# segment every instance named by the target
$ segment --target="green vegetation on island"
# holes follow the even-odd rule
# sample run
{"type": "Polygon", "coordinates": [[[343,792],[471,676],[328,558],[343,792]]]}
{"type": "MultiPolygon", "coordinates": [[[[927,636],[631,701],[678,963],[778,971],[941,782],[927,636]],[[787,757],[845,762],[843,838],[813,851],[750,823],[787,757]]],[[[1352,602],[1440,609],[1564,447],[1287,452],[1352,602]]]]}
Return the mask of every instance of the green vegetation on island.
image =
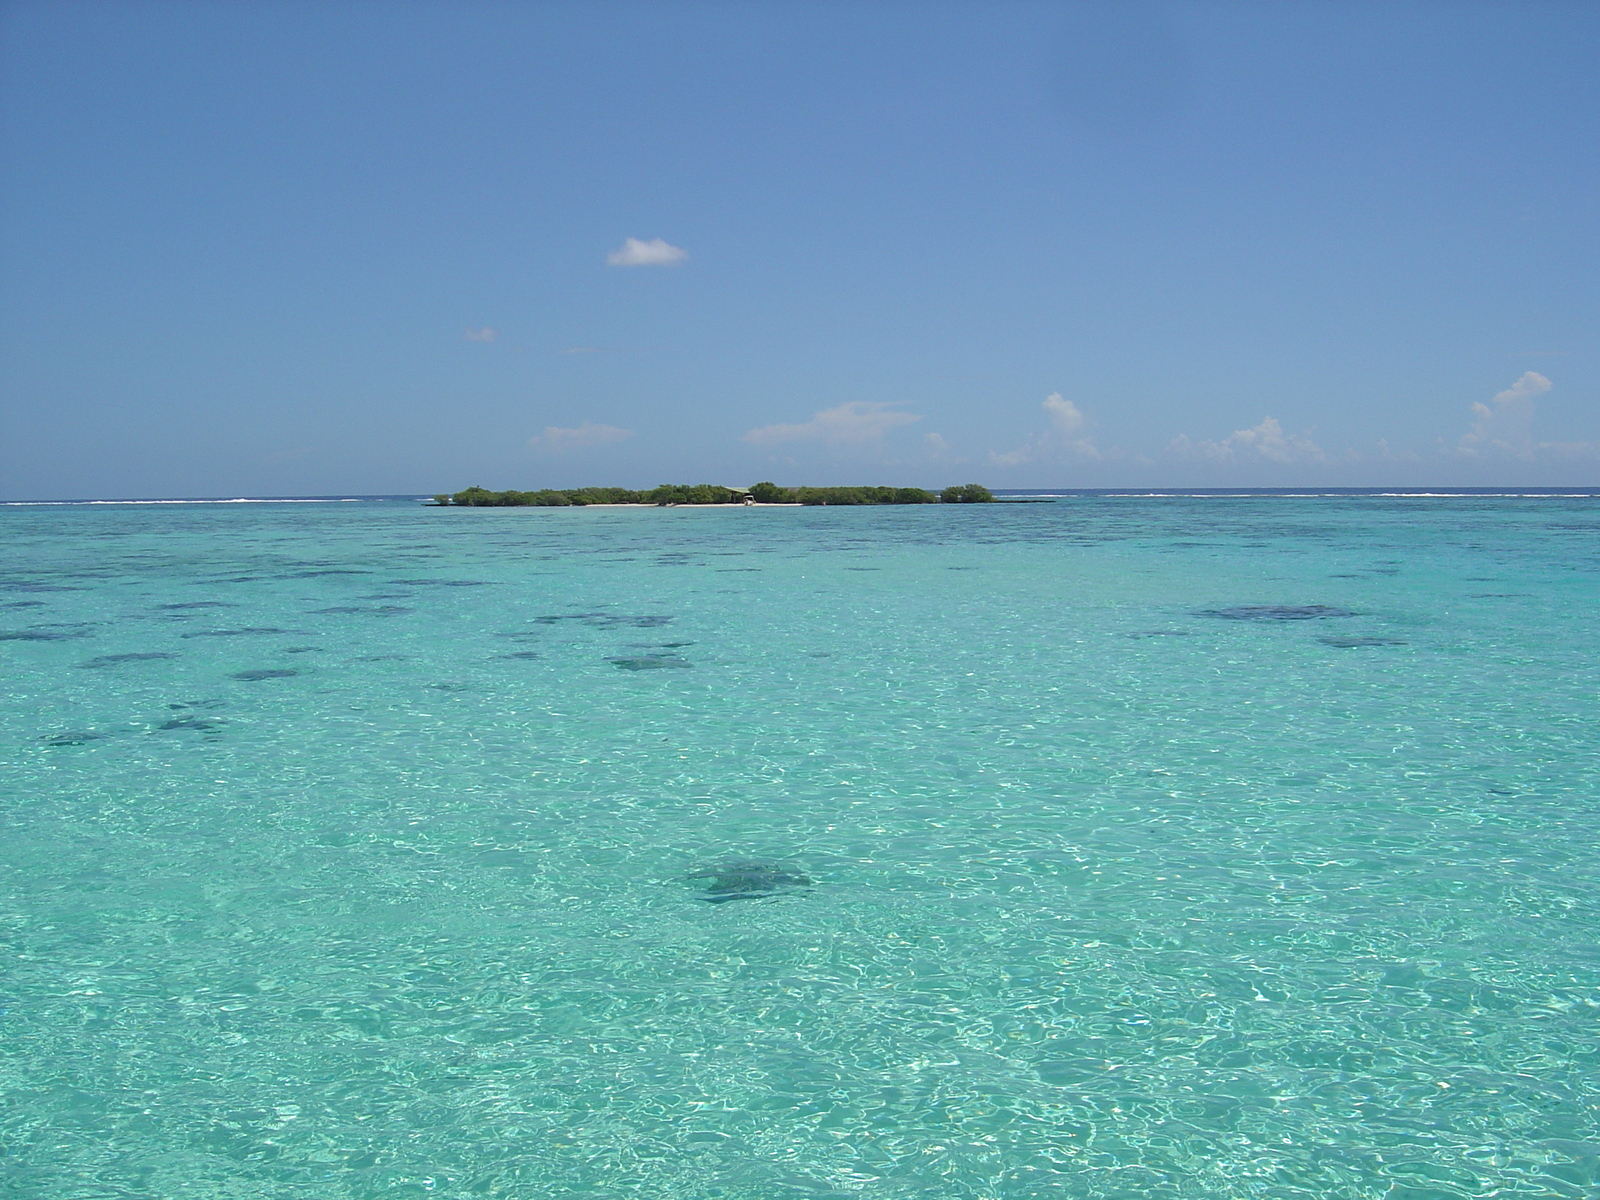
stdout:
{"type": "Polygon", "coordinates": [[[979,503],[995,501],[992,493],[980,484],[952,486],[937,494],[923,489],[866,486],[854,487],[807,487],[785,488],[764,480],[748,489],[736,489],[714,484],[664,484],[646,492],[614,487],[589,487],[563,490],[545,489],[530,491],[509,490],[496,492],[475,486],[456,493],[435,495],[436,506],[491,507],[547,507],[630,504],[637,505],[726,505],[750,502],[765,504],[795,504],[813,506],[955,503],[979,503]]]}

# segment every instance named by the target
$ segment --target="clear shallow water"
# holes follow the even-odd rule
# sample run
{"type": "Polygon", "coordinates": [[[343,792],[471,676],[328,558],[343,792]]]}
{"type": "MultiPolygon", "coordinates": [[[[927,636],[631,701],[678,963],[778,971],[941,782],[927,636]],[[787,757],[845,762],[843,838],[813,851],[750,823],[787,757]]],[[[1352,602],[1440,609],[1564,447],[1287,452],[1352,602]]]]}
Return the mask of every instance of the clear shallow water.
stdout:
{"type": "Polygon", "coordinates": [[[0,649],[5,853],[0,864],[0,1181],[24,1197],[568,1197],[696,1199],[1600,1196],[1600,757],[1597,750],[1600,512],[1593,499],[1084,498],[1052,504],[874,510],[433,510],[395,504],[0,509],[0,649]],[[776,860],[815,881],[803,894],[706,905],[685,875],[733,859],[776,860]],[[1227,619],[1200,610],[1321,604],[1356,614],[1300,620],[1227,619]]]}

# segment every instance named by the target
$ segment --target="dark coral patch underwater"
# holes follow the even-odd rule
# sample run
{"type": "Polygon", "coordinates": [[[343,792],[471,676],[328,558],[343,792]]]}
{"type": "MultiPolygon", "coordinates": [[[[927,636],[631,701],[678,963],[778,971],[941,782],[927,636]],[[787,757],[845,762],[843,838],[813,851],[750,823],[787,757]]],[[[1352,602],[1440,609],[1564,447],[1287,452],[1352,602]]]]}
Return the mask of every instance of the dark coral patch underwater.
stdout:
{"type": "Polygon", "coordinates": [[[147,652],[143,653],[130,653],[103,655],[79,664],[82,669],[100,669],[130,663],[173,659],[179,656],[170,652],[147,652]]]}
{"type": "Polygon", "coordinates": [[[293,677],[300,674],[299,670],[281,668],[273,669],[254,669],[233,673],[230,677],[236,680],[245,681],[260,681],[270,679],[293,677]]]}
{"type": "Polygon", "coordinates": [[[104,732],[89,730],[83,730],[59,733],[45,736],[42,740],[46,745],[54,747],[66,747],[81,746],[94,742],[108,739],[111,735],[104,732]]]}
{"type": "Polygon", "coordinates": [[[1346,636],[1327,635],[1318,637],[1319,642],[1337,648],[1354,648],[1408,645],[1405,640],[1379,636],[1346,636]]]}
{"type": "Polygon", "coordinates": [[[219,732],[223,727],[222,722],[212,719],[193,717],[180,717],[163,722],[157,727],[159,731],[167,731],[171,732],[180,731],[211,733],[219,732]]]}
{"type": "Polygon", "coordinates": [[[468,587],[495,586],[488,581],[465,580],[408,579],[389,581],[390,586],[403,586],[414,587],[425,586],[448,587],[468,587]]]}
{"type": "Polygon", "coordinates": [[[634,671],[679,668],[692,668],[693,664],[674,654],[662,654],[660,655],[618,656],[608,657],[605,661],[609,662],[619,669],[634,671]]]}
{"type": "Polygon", "coordinates": [[[737,861],[698,868],[683,877],[685,882],[696,883],[706,881],[696,898],[709,903],[718,904],[736,900],[753,900],[804,892],[812,886],[813,881],[799,870],[777,863],[758,861],[737,861]]]}
{"type": "Polygon", "coordinates": [[[392,605],[380,605],[371,607],[351,606],[338,606],[312,610],[316,614],[334,614],[355,615],[360,614],[388,616],[409,613],[414,610],[408,607],[392,605]]]}
{"type": "Polygon", "coordinates": [[[1321,605],[1288,606],[1283,605],[1246,605],[1197,610],[1194,615],[1236,621],[1259,622],[1281,622],[1351,617],[1357,614],[1351,610],[1333,606],[1321,605]]]}
{"type": "Polygon", "coordinates": [[[639,628],[653,628],[670,624],[675,618],[669,615],[622,615],[599,612],[588,613],[543,615],[533,618],[536,623],[552,625],[565,621],[578,621],[588,626],[604,628],[619,626],[629,626],[639,628]]]}
{"type": "Polygon", "coordinates": [[[247,627],[238,629],[199,631],[180,635],[185,639],[190,639],[216,637],[230,637],[289,634],[296,631],[274,627],[247,627]]]}

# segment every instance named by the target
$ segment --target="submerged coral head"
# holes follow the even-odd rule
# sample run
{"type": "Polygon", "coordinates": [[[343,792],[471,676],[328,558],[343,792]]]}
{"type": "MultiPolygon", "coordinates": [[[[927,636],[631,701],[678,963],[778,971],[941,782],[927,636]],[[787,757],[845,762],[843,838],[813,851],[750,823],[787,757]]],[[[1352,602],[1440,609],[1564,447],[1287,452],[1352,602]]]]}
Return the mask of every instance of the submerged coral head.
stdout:
{"type": "Polygon", "coordinates": [[[808,889],[813,881],[799,870],[781,864],[758,861],[737,861],[700,868],[683,877],[689,882],[708,881],[697,898],[710,903],[721,903],[743,899],[760,899],[808,889]]]}
{"type": "Polygon", "coordinates": [[[1195,615],[1214,617],[1228,620],[1268,622],[1314,620],[1356,616],[1353,611],[1335,606],[1323,605],[1244,605],[1220,608],[1199,610],[1195,615]]]}

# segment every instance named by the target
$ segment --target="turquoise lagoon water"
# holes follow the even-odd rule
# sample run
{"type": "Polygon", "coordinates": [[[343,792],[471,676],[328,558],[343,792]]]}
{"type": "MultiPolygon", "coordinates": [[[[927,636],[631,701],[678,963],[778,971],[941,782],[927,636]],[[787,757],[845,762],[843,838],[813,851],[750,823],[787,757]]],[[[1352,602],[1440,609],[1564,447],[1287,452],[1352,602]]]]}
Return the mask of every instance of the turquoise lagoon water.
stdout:
{"type": "Polygon", "coordinates": [[[1580,497],[1076,497],[1049,504],[876,509],[435,510],[406,503],[16,507],[0,510],[5,855],[0,893],[0,1175],[8,1195],[59,1198],[581,1197],[668,1200],[1133,1197],[1593,1197],[1600,1194],[1600,737],[1600,500],[1580,497]],[[813,884],[711,904],[697,870],[751,860],[813,884]]]}

